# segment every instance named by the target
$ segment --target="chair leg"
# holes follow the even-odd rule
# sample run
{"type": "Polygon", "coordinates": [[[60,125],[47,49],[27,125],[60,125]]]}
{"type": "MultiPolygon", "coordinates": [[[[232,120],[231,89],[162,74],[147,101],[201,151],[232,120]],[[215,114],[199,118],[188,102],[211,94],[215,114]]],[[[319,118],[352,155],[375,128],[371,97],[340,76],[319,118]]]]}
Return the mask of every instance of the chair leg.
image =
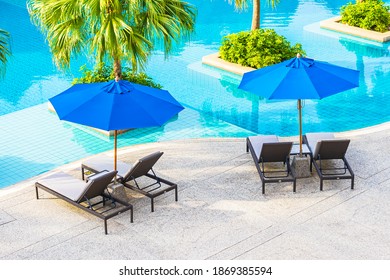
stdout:
{"type": "Polygon", "coordinates": [[[296,190],[296,180],[294,180],[293,185],[293,191],[295,194],[296,190]]]}
{"type": "Polygon", "coordinates": [[[104,220],[104,224],[105,234],[107,235],[108,234],[107,225],[107,220],[104,220]]]}
{"type": "Polygon", "coordinates": [[[265,183],[266,182],[262,181],[262,194],[265,194],[265,183]]]}
{"type": "Polygon", "coordinates": [[[154,198],[151,198],[151,212],[154,212],[154,198]]]}
{"type": "Polygon", "coordinates": [[[35,187],[36,195],[36,199],[39,199],[38,191],[38,187],[36,185],[35,187]]]}
{"type": "Polygon", "coordinates": [[[351,189],[354,189],[354,176],[352,176],[351,181],[351,189]]]}
{"type": "Polygon", "coordinates": [[[320,191],[324,190],[323,189],[323,180],[324,179],[320,178],[320,191]]]}
{"type": "Polygon", "coordinates": [[[178,190],[176,185],[175,192],[175,201],[178,201],[178,190]]]}
{"type": "Polygon", "coordinates": [[[84,167],[81,168],[82,176],[82,180],[84,181],[85,180],[84,167]]]}

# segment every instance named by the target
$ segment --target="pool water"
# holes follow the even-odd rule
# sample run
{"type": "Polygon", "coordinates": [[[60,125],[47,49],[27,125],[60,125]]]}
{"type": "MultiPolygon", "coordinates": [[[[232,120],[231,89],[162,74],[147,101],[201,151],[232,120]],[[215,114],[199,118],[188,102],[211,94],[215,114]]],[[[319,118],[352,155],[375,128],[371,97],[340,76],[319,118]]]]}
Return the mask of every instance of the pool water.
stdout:
{"type": "MultiPolygon", "coordinates": [[[[239,13],[224,0],[190,0],[198,9],[196,31],[189,42],[180,42],[167,61],[160,50],[156,50],[145,70],[187,108],[161,128],[138,129],[120,136],[118,144],[123,146],[149,142],[186,138],[211,137],[243,137],[256,134],[275,134],[283,136],[298,134],[296,101],[269,101],[237,89],[240,80],[239,76],[200,64],[202,56],[218,51],[222,37],[230,33],[250,29],[251,10],[239,13]]],[[[48,112],[46,103],[48,98],[68,88],[73,77],[79,75],[78,68],[85,63],[82,58],[72,62],[71,69],[65,73],[58,71],[52,62],[51,55],[43,37],[31,23],[25,5],[25,1],[0,0],[0,27],[10,32],[12,36],[12,56],[8,64],[5,78],[0,81],[0,167],[2,171],[0,178],[0,188],[8,186],[66,163],[97,153],[112,149],[113,141],[83,127],[59,121],[55,115],[48,112]]],[[[319,29],[319,21],[338,15],[340,7],[350,0],[309,1],[283,0],[274,11],[262,0],[261,26],[265,28],[273,28],[293,43],[301,43],[309,57],[360,70],[360,87],[320,100],[306,100],[303,112],[303,131],[343,131],[365,127],[389,121],[390,55],[390,44],[382,44],[319,29]]]]}
{"type": "MultiPolygon", "coordinates": [[[[309,57],[360,70],[360,87],[320,100],[306,100],[303,112],[303,131],[342,131],[365,127],[390,120],[388,91],[390,84],[390,44],[382,44],[361,40],[357,40],[345,35],[340,36],[335,32],[320,30],[319,21],[337,15],[344,1],[282,1],[274,12],[263,3],[262,9],[263,27],[273,28],[286,37],[294,44],[298,42],[302,44],[309,57]]],[[[250,22],[250,13],[232,15],[228,20],[220,15],[232,9],[225,1],[195,1],[202,2],[202,8],[207,6],[208,13],[199,15],[199,26],[197,30],[197,36],[182,53],[179,59],[165,64],[182,69],[183,74],[179,76],[171,76],[169,72],[160,71],[160,65],[164,63],[161,57],[154,57],[149,65],[148,72],[157,79],[161,80],[166,88],[176,92],[176,97],[186,105],[207,114],[249,130],[260,134],[294,135],[298,134],[296,101],[271,101],[262,99],[252,94],[237,89],[241,77],[206,67],[199,62],[200,57],[218,50],[220,40],[223,35],[249,28],[250,22]],[[221,13],[215,13],[211,11],[224,11],[221,13]]]]}

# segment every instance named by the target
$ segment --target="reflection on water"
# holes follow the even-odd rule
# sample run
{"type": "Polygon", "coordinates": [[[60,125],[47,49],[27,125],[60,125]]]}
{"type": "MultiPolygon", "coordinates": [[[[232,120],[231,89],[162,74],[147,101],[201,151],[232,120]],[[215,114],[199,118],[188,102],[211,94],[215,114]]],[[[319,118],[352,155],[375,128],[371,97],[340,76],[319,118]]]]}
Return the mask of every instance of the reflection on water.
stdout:
{"type": "Polygon", "coordinates": [[[358,57],[363,57],[363,56],[367,57],[376,58],[385,57],[390,55],[390,45],[388,44],[375,45],[369,44],[365,44],[362,42],[350,39],[344,38],[340,38],[339,41],[343,47],[350,52],[355,54],[358,57]]]}

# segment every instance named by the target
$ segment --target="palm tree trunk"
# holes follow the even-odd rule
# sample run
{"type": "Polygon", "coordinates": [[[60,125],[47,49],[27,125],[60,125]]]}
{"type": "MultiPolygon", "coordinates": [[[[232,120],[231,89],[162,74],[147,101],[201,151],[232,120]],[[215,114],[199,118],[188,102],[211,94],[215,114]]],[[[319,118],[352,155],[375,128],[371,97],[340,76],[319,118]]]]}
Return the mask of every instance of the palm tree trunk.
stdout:
{"type": "Polygon", "coordinates": [[[253,6],[252,23],[251,30],[259,29],[260,27],[260,0],[253,0],[253,6]]]}
{"type": "Polygon", "coordinates": [[[114,61],[114,68],[115,80],[117,81],[122,79],[122,69],[120,60],[116,59],[114,61]]]}

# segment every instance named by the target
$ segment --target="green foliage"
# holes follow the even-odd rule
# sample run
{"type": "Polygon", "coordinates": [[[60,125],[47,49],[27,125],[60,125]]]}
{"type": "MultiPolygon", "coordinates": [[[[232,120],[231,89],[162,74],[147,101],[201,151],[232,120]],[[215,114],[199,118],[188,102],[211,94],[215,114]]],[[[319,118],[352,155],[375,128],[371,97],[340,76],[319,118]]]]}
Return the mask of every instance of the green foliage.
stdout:
{"type": "Polygon", "coordinates": [[[272,29],[258,29],[250,31],[244,31],[228,35],[223,38],[222,45],[220,48],[221,59],[234,63],[255,68],[260,68],[274,64],[276,64],[288,59],[295,57],[299,53],[305,56],[306,52],[302,49],[302,45],[297,43],[293,46],[291,46],[289,41],[284,37],[278,34],[272,29]]]}
{"type": "Polygon", "coordinates": [[[350,3],[341,7],[341,22],[348,25],[358,27],[369,30],[380,32],[384,32],[389,31],[390,23],[390,12],[389,14],[390,7],[385,5],[381,0],[364,0],[360,2],[357,0],[356,4],[350,3]]]}
{"type": "Polygon", "coordinates": [[[105,61],[118,63],[124,61],[131,64],[133,69],[142,68],[146,63],[153,50],[162,42],[165,55],[170,54],[174,43],[190,35],[195,27],[196,7],[182,0],[149,0],[135,1],[113,0],[108,1],[86,0],[81,1],[71,0],[27,0],[27,7],[33,24],[37,26],[46,37],[56,65],[61,69],[69,68],[71,58],[86,54],[96,58],[97,63],[105,61]]]}
{"type": "Polygon", "coordinates": [[[8,60],[8,58],[11,54],[10,41],[10,35],[7,31],[0,29],[0,77],[4,74],[5,70],[5,66],[8,60]]]}
{"type": "MultiPolygon", "coordinates": [[[[115,76],[114,72],[112,68],[102,63],[92,70],[88,69],[85,65],[80,68],[81,73],[82,71],[82,76],[73,80],[72,84],[92,83],[99,82],[104,82],[114,80],[115,76]]],[[[152,87],[161,89],[162,87],[161,85],[154,82],[151,77],[148,76],[144,73],[133,73],[131,68],[124,66],[122,74],[122,79],[135,83],[152,87]]]]}

